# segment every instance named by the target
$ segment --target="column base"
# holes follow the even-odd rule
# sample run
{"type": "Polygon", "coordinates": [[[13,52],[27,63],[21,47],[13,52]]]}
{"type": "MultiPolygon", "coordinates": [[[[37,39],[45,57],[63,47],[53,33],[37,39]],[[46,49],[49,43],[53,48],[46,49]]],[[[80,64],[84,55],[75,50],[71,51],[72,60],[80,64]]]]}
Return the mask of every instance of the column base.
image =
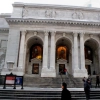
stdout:
{"type": "Polygon", "coordinates": [[[81,78],[85,77],[89,77],[88,76],[86,69],[74,69],[73,73],[73,77],[77,78],[81,77],[79,78],[83,77],[81,78]]]}
{"type": "Polygon", "coordinates": [[[56,74],[55,69],[51,68],[47,69],[49,68],[42,68],[41,75],[41,77],[56,77],[56,74]]]}
{"type": "Polygon", "coordinates": [[[3,68],[1,72],[1,75],[4,75],[12,73],[15,75],[22,76],[24,75],[24,73],[23,69],[20,69],[16,67],[16,68],[11,69],[13,70],[8,70],[7,68],[3,68]]]}
{"type": "Polygon", "coordinates": [[[21,76],[25,75],[24,74],[23,68],[18,68],[18,67],[14,69],[13,68],[13,73],[16,75],[21,76]]]}

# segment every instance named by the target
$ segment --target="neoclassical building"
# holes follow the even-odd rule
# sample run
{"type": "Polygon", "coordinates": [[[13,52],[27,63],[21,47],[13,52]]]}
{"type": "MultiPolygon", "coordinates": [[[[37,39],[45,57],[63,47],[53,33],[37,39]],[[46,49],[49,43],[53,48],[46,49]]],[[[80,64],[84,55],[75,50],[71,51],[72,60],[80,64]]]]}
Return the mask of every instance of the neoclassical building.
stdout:
{"type": "Polygon", "coordinates": [[[11,72],[17,75],[27,75],[35,77],[55,77],[59,76],[60,72],[65,75],[65,69],[66,69],[68,73],[74,77],[87,77],[90,73],[90,75],[94,75],[100,73],[100,9],[96,8],[78,7],[69,6],[53,5],[34,4],[18,3],[14,3],[13,6],[13,12],[10,14],[1,14],[0,17],[0,67],[1,75],[5,75],[11,73],[11,72]]]}

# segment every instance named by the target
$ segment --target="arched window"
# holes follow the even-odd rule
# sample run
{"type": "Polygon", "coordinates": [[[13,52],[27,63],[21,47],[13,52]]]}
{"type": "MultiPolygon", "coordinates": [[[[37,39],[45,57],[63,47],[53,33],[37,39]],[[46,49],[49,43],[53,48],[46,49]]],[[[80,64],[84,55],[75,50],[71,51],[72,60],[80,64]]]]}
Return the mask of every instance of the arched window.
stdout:
{"type": "Polygon", "coordinates": [[[92,49],[90,47],[86,46],[85,47],[85,59],[88,59],[93,61],[93,57],[91,56],[93,56],[92,49]]]}
{"type": "Polygon", "coordinates": [[[68,60],[68,48],[65,46],[59,46],[57,49],[57,59],[64,59],[68,60]]]}
{"type": "Polygon", "coordinates": [[[42,59],[42,46],[38,45],[33,45],[30,50],[30,60],[35,58],[40,59],[42,59]]]}

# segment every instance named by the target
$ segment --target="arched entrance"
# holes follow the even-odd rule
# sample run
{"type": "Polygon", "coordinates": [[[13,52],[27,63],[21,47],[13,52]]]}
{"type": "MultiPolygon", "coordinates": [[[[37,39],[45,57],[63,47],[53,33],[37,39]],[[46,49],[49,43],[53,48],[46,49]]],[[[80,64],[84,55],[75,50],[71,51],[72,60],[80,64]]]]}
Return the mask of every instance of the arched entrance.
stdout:
{"type": "Polygon", "coordinates": [[[71,69],[72,64],[72,60],[71,47],[71,43],[69,39],[63,37],[59,39],[56,43],[56,56],[57,68],[56,66],[57,71],[57,75],[61,74],[60,73],[61,71],[64,76],[65,74],[65,70],[66,70],[71,74],[72,69],[71,71],[72,67],[71,69]]]}
{"type": "Polygon", "coordinates": [[[25,73],[29,75],[39,76],[41,73],[42,64],[43,52],[43,43],[41,39],[39,37],[35,36],[33,37],[32,37],[28,40],[27,44],[27,48],[26,61],[26,66],[25,73]]]}
{"type": "Polygon", "coordinates": [[[85,44],[85,67],[87,70],[88,75],[91,75],[99,73],[98,72],[99,67],[98,54],[98,46],[99,48],[98,43],[97,41],[93,39],[90,39],[86,41],[85,44]]]}

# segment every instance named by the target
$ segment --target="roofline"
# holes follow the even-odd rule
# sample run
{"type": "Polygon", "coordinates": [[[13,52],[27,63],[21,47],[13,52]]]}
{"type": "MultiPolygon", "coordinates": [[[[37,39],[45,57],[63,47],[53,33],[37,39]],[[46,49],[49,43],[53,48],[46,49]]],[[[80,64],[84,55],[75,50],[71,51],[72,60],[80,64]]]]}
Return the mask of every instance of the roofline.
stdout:
{"type": "Polygon", "coordinates": [[[79,6],[75,6],[63,5],[49,4],[42,4],[30,3],[16,2],[15,1],[12,5],[14,6],[12,7],[29,7],[42,8],[48,8],[46,7],[57,9],[57,8],[60,9],[58,8],[63,9],[71,9],[74,10],[72,9],[76,10],[74,9],[78,10],[77,9],[81,10],[85,10],[92,11],[90,10],[95,11],[100,11],[100,8],[91,7],[79,6]]]}

